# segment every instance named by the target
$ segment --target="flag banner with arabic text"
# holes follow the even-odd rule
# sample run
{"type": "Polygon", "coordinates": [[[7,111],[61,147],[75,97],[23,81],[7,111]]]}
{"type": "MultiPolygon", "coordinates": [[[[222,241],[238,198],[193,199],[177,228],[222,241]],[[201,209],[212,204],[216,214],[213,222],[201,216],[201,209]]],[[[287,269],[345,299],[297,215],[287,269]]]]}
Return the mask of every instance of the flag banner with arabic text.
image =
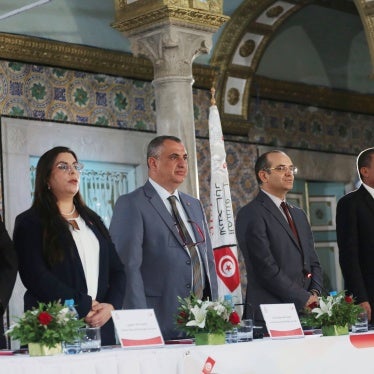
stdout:
{"type": "Polygon", "coordinates": [[[209,226],[216,265],[218,280],[219,296],[222,297],[227,294],[231,294],[235,304],[241,304],[242,300],[240,276],[234,218],[229,182],[228,172],[226,162],[226,156],[220,119],[218,109],[216,105],[210,106],[209,121],[209,137],[211,157],[211,187],[210,196],[211,208],[209,226]]]}

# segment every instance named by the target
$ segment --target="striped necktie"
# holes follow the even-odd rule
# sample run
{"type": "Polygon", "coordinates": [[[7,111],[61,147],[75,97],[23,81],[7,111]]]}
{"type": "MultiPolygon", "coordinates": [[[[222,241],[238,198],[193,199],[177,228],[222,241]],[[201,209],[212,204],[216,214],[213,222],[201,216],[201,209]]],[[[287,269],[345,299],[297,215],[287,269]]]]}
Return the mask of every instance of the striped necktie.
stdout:
{"type": "Polygon", "coordinates": [[[183,242],[189,251],[193,270],[193,293],[198,299],[202,299],[203,295],[203,286],[201,268],[199,256],[197,252],[198,251],[197,247],[194,243],[180,215],[176,205],[176,201],[177,197],[173,195],[167,198],[171,205],[174,218],[176,219],[176,223],[178,230],[183,242]]]}

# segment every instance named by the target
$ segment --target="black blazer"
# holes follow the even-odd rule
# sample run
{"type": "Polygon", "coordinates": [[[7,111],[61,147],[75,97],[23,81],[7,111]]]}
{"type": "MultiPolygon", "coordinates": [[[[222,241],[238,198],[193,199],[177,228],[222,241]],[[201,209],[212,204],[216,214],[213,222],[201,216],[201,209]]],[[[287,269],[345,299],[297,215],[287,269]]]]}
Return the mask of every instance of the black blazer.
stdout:
{"type": "Polygon", "coordinates": [[[14,249],[13,244],[0,217],[0,348],[6,348],[6,340],[3,334],[4,330],[3,321],[3,314],[8,304],[15,283],[17,272],[17,255],[14,249]]]}
{"type": "MultiPolygon", "coordinates": [[[[25,311],[37,305],[37,301],[46,302],[57,300],[74,299],[78,313],[81,318],[85,317],[91,309],[92,299],[87,293],[87,286],[82,264],[75,243],[69,230],[65,226],[61,228],[60,240],[62,247],[66,249],[64,259],[50,268],[42,256],[42,244],[43,230],[41,221],[35,209],[31,208],[17,216],[13,235],[14,243],[19,259],[19,270],[22,281],[27,290],[24,296],[25,311]]],[[[117,309],[121,310],[125,287],[125,277],[123,267],[112,242],[101,233],[97,226],[80,212],[83,219],[96,236],[100,244],[99,261],[99,276],[96,300],[100,302],[110,303],[117,309]]],[[[103,345],[115,344],[115,339],[112,320],[111,319],[101,328],[102,341],[103,345]]]]}
{"type": "Polygon", "coordinates": [[[337,239],[339,250],[339,260],[345,284],[345,289],[352,293],[356,301],[360,303],[366,301],[370,303],[372,310],[374,310],[374,205],[374,199],[362,184],[360,188],[342,197],[337,204],[336,220],[337,230],[337,239]]]}

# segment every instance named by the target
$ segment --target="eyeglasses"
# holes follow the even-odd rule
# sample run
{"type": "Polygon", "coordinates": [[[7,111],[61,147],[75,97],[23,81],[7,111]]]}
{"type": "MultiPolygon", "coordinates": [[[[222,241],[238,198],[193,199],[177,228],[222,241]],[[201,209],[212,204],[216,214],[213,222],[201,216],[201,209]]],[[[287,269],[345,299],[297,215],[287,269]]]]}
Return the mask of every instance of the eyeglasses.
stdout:
{"type": "Polygon", "coordinates": [[[195,222],[189,219],[188,221],[191,226],[192,226],[194,230],[193,231],[195,235],[195,242],[191,242],[191,243],[187,241],[187,237],[186,239],[181,231],[180,231],[178,223],[173,224],[176,226],[176,227],[182,238],[184,246],[188,247],[195,246],[196,246],[205,242],[205,236],[203,231],[199,225],[195,222]]]}
{"type": "Polygon", "coordinates": [[[285,173],[286,172],[288,171],[293,174],[297,174],[298,170],[299,169],[295,166],[292,166],[280,165],[276,167],[265,168],[262,170],[269,171],[274,170],[285,173]]]}
{"type": "Polygon", "coordinates": [[[79,173],[83,170],[84,166],[82,163],[76,162],[72,164],[71,165],[65,162],[59,162],[56,166],[58,169],[66,173],[67,172],[75,171],[79,173]]]}

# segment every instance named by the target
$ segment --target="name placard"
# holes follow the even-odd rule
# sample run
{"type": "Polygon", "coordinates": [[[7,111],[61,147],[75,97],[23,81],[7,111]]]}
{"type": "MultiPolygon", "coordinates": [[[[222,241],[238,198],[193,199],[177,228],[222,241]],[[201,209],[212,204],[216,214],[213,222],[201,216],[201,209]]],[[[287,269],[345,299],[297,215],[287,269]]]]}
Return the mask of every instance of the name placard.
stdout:
{"type": "Polygon", "coordinates": [[[156,317],[153,309],[130,309],[128,310],[116,310],[111,312],[116,332],[122,348],[137,347],[146,347],[163,346],[164,342],[156,317]]]}
{"type": "Polygon", "coordinates": [[[304,335],[298,315],[294,303],[288,303],[286,304],[261,304],[260,306],[266,325],[269,334],[272,339],[299,338],[304,337],[304,335]]]}

